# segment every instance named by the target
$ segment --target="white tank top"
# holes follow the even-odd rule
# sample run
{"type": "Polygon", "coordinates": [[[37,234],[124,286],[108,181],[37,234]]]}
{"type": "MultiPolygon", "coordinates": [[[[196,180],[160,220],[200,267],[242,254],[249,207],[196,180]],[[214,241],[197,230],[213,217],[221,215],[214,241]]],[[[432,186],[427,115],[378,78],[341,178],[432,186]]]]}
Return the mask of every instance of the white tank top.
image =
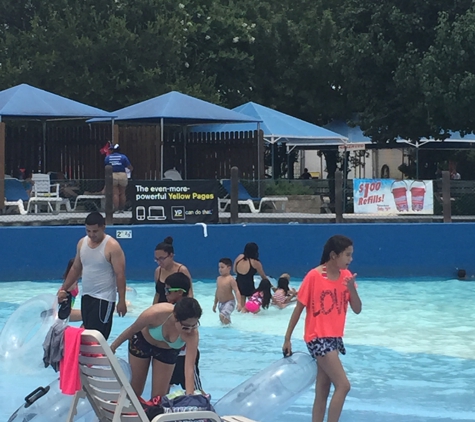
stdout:
{"type": "Polygon", "coordinates": [[[82,273],[82,294],[91,296],[95,298],[102,299],[111,302],[116,302],[117,287],[115,275],[111,263],[105,258],[105,247],[111,237],[107,234],[103,241],[95,248],[91,248],[88,244],[88,237],[84,236],[80,251],[80,257],[83,268],[82,273]]]}

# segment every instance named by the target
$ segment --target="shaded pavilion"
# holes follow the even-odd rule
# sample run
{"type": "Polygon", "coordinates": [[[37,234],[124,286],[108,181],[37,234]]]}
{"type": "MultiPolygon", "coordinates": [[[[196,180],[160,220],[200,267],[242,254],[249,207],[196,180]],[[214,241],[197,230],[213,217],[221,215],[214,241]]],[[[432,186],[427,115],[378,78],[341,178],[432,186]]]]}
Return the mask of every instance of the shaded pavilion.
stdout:
{"type": "Polygon", "coordinates": [[[27,121],[25,122],[37,121],[41,122],[43,129],[43,140],[39,157],[38,170],[46,173],[47,165],[46,160],[47,155],[46,150],[46,125],[48,121],[71,120],[85,120],[94,117],[107,117],[113,120],[113,114],[107,112],[55,94],[40,89],[26,84],[21,84],[16,86],[0,91],[0,177],[2,177],[0,184],[0,209],[4,208],[4,189],[3,176],[5,173],[5,156],[6,128],[5,124],[10,121],[27,121]]]}

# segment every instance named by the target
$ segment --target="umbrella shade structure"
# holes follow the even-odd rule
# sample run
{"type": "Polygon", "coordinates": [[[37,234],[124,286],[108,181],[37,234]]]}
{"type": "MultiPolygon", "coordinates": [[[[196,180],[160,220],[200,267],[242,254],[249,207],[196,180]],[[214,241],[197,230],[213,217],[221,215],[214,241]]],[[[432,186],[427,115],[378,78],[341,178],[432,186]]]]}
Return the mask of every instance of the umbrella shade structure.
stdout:
{"type": "Polygon", "coordinates": [[[359,126],[354,127],[350,126],[345,122],[341,120],[335,120],[324,126],[327,129],[337,133],[347,138],[349,144],[363,144],[367,145],[372,144],[371,139],[365,135],[359,126]]]}
{"type": "MultiPolygon", "coordinates": [[[[124,121],[146,123],[157,123],[162,121],[166,124],[171,124],[188,126],[206,123],[237,122],[244,122],[253,123],[253,130],[256,130],[256,123],[261,121],[261,119],[237,112],[217,105],[176,91],[167,93],[118,110],[113,112],[116,116],[115,121],[124,121]]],[[[103,121],[106,119],[92,119],[88,122],[96,122],[103,121]]]]}
{"type": "Polygon", "coordinates": [[[467,134],[463,136],[458,132],[453,132],[449,131],[449,137],[443,140],[442,139],[426,138],[422,138],[419,140],[411,140],[399,139],[395,142],[406,144],[414,147],[419,148],[425,145],[430,148],[437,148],[442,147],[454,149],[459,149],[464,147],[463,143],[464,144],[475,144],[475,134],[467,134]]]}
{"type": "MultiPolygon", "coordinates": [[[[0,174],[2,178],[5,173],[5,125],[4,121],[13,119],[20,120],[39,120],[43,122],[43,148],[42,167],[46,169],[46,123],[48,120],[67,119],[87,119],[93,117],[107,117],[112,119],[114,115],[106,111],[77,102],[26,84],[21,84],[16,86],[0,91],[0,174]]],[[[4,185],[2,181],[0,184],[0,208],[3,208],[4,194],[4,185]]]]}
{"type": "MultiPolygon", "coordinates": [[[[291,150],[296,148],[303,149],[319,149],[324,146],[335,146],[347,144],[348,138],[324,128],[253,102],[248,102],[232,110],[263,120],[260,128],[263,132],[265,141],[269,144],[273,146],[283,143],[286,143],[287,155],[289,160],[291,150]]],[[[200,132],[242,132],[255,130],[249,124],[224,124],[222,125],[205,125],[193,128],[193,131],[200,132]]],[[[272,163],[274,163],[274,147],[272,147],[272,163]]],[[[288,165],[290,169],[290,163],[288,165]]]]}
{"type": "MultiPolygon", "coordinates": [[[[263,132],[265,141],[271,144],[281,142],[285,142],[288,147],[299,147],[304,149],[313,148],[320,146],[341,145],[347,142],[348,138],[340,134],[275,110],[253,102],[249,102],[232,109],[235,111],[252,117],[261,121],[260,128],[263,132]]],[[[223,125],[205,125],[194,127],[192,130],[196,132],[231,132],[252,131],[256,128],[248,124],[225,124],[223,125]]]]}
{"type": "MultiPolygon", "coordinates": [[[[168,125],[181,126],[185,133],[189,127],[206,123],[240,123],[244,122],[249,124],[253,130],[258,129],[261,119],[254,117],[216,105],[176,91],[167,93],[118,110],[113,112],[116,116],[115,122],[122,122],[146,124],[151,124],[155,123],[160,124],[160,140],[164,140],[164,126],[168,125]]],[[[163,142],[160,142],[160,161],[161,177],[163,178],[164,169],[163,166],[163,142]]],[[[87,122],[102,122],[106,119],[92,119],[87,122]]],[[[257,154],[260,158],[261,153],[258,141],[257,144],[257,154]]],[[[186,164],[186,146],[184,149],[184,161],[186,164]]],[[[259,158],[258,159],[258,178],[260,174],[259,158]]],[[[185,163],[185,178],[187,177],[185,163]]]]}
{"type": "Polygon", "coordinates": [[[113,114],[105,111],[52,93],[26,84],[22,84],[0,91],[0,118],[14,118],[26,120],[31,119],[40,120],[63,119],[86,119],[94,117],[103,117],[114,118],[113,114]]]}
{"type": "Polygon", "coordinates": [[[467,147],[472,147],[475,142],[475,134],[468,134],[463,136],[458,132],[449,131],[449,137],[445,139],[423,138],[419,140],[411,140],[399,139],[395,142],[402,144],[405,144],[416,148],[416,178],[419,179],[419,149],[423,147],[431,149],[453,149],[457,150],[466,148],[467,147]]]}

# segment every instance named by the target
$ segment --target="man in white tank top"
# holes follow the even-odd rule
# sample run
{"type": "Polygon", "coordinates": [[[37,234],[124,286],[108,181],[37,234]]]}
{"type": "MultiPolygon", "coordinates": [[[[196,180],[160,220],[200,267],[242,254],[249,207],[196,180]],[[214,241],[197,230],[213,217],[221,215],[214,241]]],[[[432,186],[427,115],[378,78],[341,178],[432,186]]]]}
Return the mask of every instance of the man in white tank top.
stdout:
{"type": "Polygon", "coordinates": [[[75,260],[61,288],[58,292],[58,302],[63,301],[66,297],[66,292],[82,274],[82,287],[81,310],[84,329],[95,329],[101,332],[106,339],[110,336],[117,292],[119,297],[117,305],[117,313],[123,317],[127,312],[125,297],[126,288],[125,269],[125,255],[117,240],[105,234],[105,219],[99,212],[93,212],[86,217],[86,236],[78,242],[75,260]]]}

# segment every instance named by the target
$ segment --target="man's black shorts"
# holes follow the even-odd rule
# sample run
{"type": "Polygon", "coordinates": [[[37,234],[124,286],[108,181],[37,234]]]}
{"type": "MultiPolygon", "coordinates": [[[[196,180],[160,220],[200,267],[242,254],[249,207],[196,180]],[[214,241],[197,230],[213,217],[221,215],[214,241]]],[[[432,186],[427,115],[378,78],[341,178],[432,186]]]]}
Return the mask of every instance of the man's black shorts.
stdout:
{"type": "Polygon", "coordinates": [[[110,334],[112,327],[113,314],[115,309],[115,303],[107,301],[102,299],[98,299],[88,295],[83,295],[81,301],[81,311],[83,323],[85,329],[94,329],[100,331],[107,341],[110,334]]]}

